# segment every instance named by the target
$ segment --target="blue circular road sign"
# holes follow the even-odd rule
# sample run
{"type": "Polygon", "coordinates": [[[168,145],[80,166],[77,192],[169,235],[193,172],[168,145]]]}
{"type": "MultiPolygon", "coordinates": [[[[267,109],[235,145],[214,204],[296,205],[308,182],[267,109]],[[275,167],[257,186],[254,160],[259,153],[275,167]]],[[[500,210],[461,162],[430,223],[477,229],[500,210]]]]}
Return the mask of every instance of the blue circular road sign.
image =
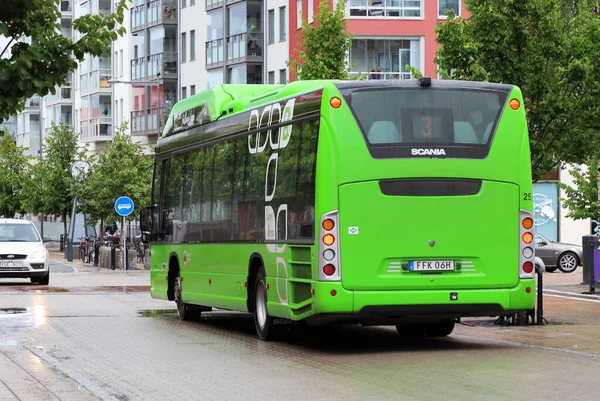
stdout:
{"type": "Polygon", "coordinates": [[[121,196],[116,200],[115,205],[115,209],[118,214],[122,216],[127,216],[131,214],[133,212],[134,208],[134,203],[129,197],[125,196],[121,196]]]}

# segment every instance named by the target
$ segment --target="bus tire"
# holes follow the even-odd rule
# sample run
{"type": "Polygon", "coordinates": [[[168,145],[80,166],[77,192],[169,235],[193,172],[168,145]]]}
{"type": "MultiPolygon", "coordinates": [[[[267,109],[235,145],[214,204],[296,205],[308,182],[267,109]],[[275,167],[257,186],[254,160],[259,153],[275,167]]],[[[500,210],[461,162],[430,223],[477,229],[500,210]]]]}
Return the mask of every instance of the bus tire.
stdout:
{"type": "Polygon", "coordinates": [[[187,304],[182,301],[182,281],[180,276],[175,277],[174,284],[174,293],[175,301],[177,308],[178,315],[181,320],[187,321],[194,320],[199,318],[202,311],[202,307],[197,307],[194,305],[187,304]]]}
{"type": "Polygon", "coordinates": [[[399,335],[403,337],[445,337],[451,334],[455,326],[455,321],[452,320],[434,323],[407,325],[396,325],[396,328],[399,335]]]}
{"type": "Polygon", "coordinates": [[[267,305],[266,275],[264,267],[262,265],[259,269],[254,282],[254,306],[253,315],[257,334],[260,340],[265,341],[270,341],[275,340],[278,336],[278,328],[274,323],[274,319],[268,314],[267,305]]]}

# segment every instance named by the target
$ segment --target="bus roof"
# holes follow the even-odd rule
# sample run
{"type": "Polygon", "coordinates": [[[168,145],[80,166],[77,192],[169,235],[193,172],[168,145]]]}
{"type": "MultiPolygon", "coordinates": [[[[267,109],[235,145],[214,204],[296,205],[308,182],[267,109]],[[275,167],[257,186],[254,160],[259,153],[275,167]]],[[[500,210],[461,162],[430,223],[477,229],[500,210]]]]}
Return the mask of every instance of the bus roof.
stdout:
{"type": "Polygon", "coordinates": [[[339,82],[332,80],[313,80],[309,81],[297,81],[285,85],[275,84],[270,85],[254,84],[222,84],[182,100],[174,105],[164,128],[161,138],[167,137],[195,126],[203,125],[242,111],[257,107],[263,104],[267,104],[283,98],[314,89],[321,88],[328,83],[339,82]]]}

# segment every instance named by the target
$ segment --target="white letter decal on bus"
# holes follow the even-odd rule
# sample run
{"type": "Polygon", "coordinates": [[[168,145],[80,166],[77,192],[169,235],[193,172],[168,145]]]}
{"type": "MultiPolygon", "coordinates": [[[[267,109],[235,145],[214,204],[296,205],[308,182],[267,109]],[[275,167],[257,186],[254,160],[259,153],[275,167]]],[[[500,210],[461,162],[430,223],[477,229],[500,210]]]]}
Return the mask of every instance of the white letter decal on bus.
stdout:
{"type": "MultiPolygon", "coordinates": [[[[275,222],[276,230],[280,229],[279,228],[279,222],[280,216],[284,211],[285,231],[285,238],[276,238],[280,240],[283,239],[287,240],[288,234],[288,223],[287,214],[288,206],[287,204],[283,204],[279,206],[276,217],[275,222]]],[[[285,248],[286,248],[286,244],[281,244],[283,245],[278,245],[275,252],[280,253],[284,252],[285,248]]]]}
{"type": "MultiPolygon", "coordinates": [[[[250,115],[249,122],[248,131],[250,131],[256,128],[258,128],[259,122],[259,114],[257,110],[252,110],[250,115]],[[255,121],[255,125],[253,127],[253,120],[255,121]]],[[[256,146],[252,147],[251,142],[253,135],[249,135],[248,138],[248,146],[250,154],[254,154],[257,153],[257,149],[258,143],[260,139],[260,134],[256,133],[256,140],[255,145],[256,146]]]]}
{"type": "MultiPolygon", "coordinates": [[[[280,132],[279,148],[281,149],[285,148],[288,144],[291,138],[292,130],[292,125],[286,125],[288,126],[281,127],[279,132],[280,132]]],[[[281,119],[281,122],[291,121],[293,117],[294,111],[295,102],[295,98],[289,100],[285,105],[281,119]]]]}
{"type": "MultiPolygon", "coordinates": [[[[260,116],[259,128],[270,125],[270,118],[271,106],[267,106],[263,111],[261,117],[260,116]],[[268,121],[264,121],[265,113],[267,117],[266,120],[268,121]]],[[[258,143],[258,140],[257,142],[258,146],[257,153],[259,153],[263,152],[266,147],[269,140],[269,134],[270,130],[265,133],[265,140],[263,144],[258,143]]]]}
{"type": "Polygon", "coordinates": [[[284,259],[280,257],[277,257],[276,260],[277,276],[276,274],[276,284],[277,294],[280,302],[284,305],[288,305],[288,272],[286,263],[284,259]],[[285,298],[280,294],[283,292],[279,289],[281,284],[283,284],[285,291],[285,298]],[[283,269],[285,276],[280,275],[280,265],[283,269]]]}
{"type": "MultiPolygon", "coordinates": [[[[281,118],[281,106],[278,102],[272,106],[272,107],[269,125],[276,124],[280,122],[281,118]],[[274,113],[277,112],[277,114],[274,113]]],[[[277,143],[273,143],[273,138],[274,136],[271,128],[268,132],[269,132],[270,141],[270,145],[273,150],[277,150],[279,148],[280,140],[280,129],[277,130],[277,143]]]]}
{"type": "MultiPolygon", "coordinates": [[[[265,206],[265,240],[269,241],[276,240],[276,220],[273,208],[270,206],[265,206]]],[[[276,252],[276,244],[271,243],[267,243],[267,248],[270,253],[276,252]]]]}
{"type": "Polygon", "coordinates": [[[277,184],[277,175],[278,157],[278,153],[273,153],[270,157],[268,161],[266,169],[265,182],[265,202],[270,202],[273,198],[276,190],[277,184]],[[270,165],[273,160],[275,160],[275,172],[273,188],[270,195],[269,193],[268,195],[268,187],[269,179],[268,181],[269,173],[269,169],[270,165]]]}

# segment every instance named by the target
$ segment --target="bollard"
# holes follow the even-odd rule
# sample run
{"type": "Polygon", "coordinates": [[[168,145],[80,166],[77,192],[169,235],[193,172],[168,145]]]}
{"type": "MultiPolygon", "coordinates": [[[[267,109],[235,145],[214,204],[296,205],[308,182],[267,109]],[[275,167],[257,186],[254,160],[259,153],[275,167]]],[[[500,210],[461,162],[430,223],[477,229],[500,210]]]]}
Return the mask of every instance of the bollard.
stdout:
{"type": "Polygon", "coordinates": [[[544,268],[536,263],[536,271],[538,279],[537,284],[537,299],[536,322],[537,325],[543,325],[545,320],[543,316],[543,272],[544,268]]]}
{"type": "Polygon", "coordinates": [[[111,244],[111,264],[110,268],[111,270],[115,270],[116,268],[116,249],[114,244],[115,243],[111,244]]]}
{"type": "Polygon", "coordinates": [[[64,252],[64,234],[61,234],[59,238],[59,250],[60,252],[64,252]]]}
{"type": "Polygon", "coordinates": [[[98,266],[99,264],[100,243],[96,242],[95,242],[94,245],[95,250],[94,255],[94,259],[93,264],[94,266],[98,266]]]}
{"type": "Polygon", "coordinates": [[[583,280],[582,284],[590,284],[590,275],[593,271],[594,247],[594,242],[598,241],[598,236],[592,235],[585,235],[582,237],[583,259],[583,265],[582,274],[583,280]]]}

